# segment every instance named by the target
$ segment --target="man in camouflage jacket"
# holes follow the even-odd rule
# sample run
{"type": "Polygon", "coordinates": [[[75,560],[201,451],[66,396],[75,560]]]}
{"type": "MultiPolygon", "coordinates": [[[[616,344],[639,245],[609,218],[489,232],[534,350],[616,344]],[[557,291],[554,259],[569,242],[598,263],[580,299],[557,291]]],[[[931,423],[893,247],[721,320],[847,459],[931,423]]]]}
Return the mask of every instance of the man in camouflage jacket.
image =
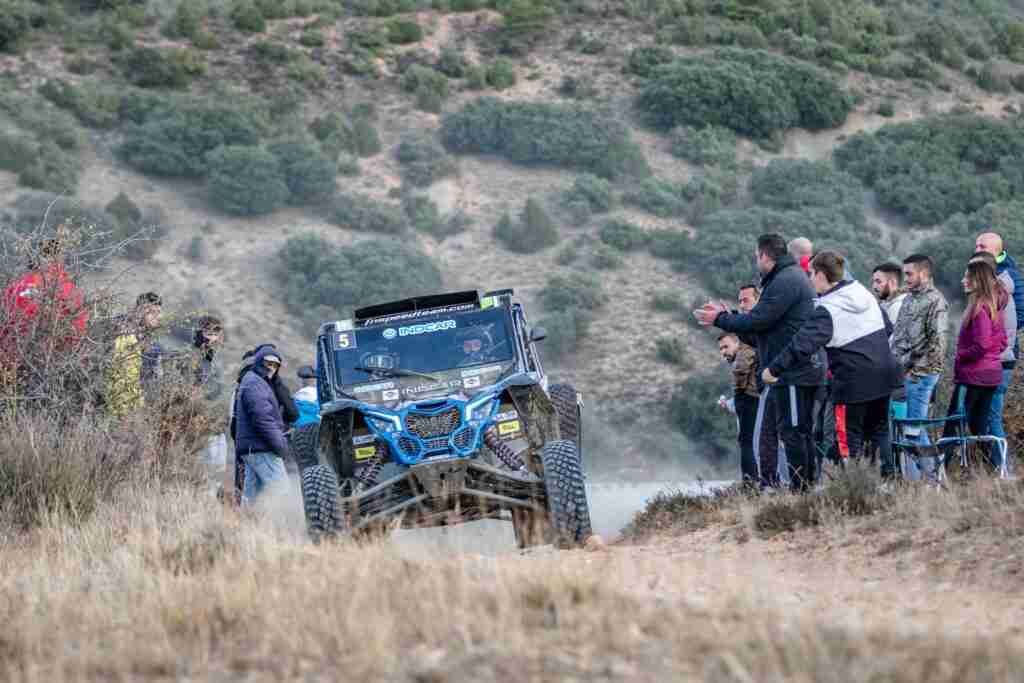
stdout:
{"type": "MultiPolygon", "coordinates": [[[[932,283],[933,263],[929,256],[914,254],[903,261],[904,282],[908,295],[901,306],[891,341],[892,352],[901,364],[904,371],[908,418],[927,418],[932,394],[944,369],[948,320],[948,302],[932,283]]],[[[919,443],[929,444],[927,431],[920,429],[919,443]]],[[[933,469],[922,461],[925,470],[933,469]]],[[[915,430],[908,428],[907,434],[911,435],[915,430]]]]}

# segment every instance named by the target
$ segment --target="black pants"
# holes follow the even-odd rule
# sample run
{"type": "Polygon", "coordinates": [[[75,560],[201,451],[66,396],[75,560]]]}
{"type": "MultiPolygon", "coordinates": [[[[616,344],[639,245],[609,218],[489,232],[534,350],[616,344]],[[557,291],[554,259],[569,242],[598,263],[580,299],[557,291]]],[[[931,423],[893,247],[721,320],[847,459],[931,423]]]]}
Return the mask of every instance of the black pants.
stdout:
{"type": "Polygon", "coordinates": [[[891,463],[891,455],[889,445],[889,425],[890,397],[886,396],[870,401],[835,405],[837,440],[839,444],[840,454],[843,458],[857,459],[868,456],[865,452],[865,443],[870,440],[879,451],[882,458],[882,476],[894,476],[895,470],[891,463]]]}
{"type": "MultiPolygon", "coordinates": [[[[976,436],[989,434],[989,417],[992,403],[997,387],[957,384],[954,388],[947,415],[952,415],[959,412],[961,399],[966,417],[969,434],[976,436]]],[[[943,437],[955,436],[956,426],[953,422],[947,422],[943,431],[943,437]]],[[[991,443],[978,444],[985,457],[989,457],[991,443]]]]}
{"type": "Polygon", "coordinates": [[[753,442],[758,408],[758,398],[745,394],[738,394],[733,397],[739,425],[738,439],[740,451],[741,474],[744,483],[756,483],[759,479],[758,463],[755,457],[753,442]]]}
{"type": "Polygon", "coordinates": [[[766,390],[759,402],[760,418],[755,429],[754,441],[757,447],[756,455],[762,487],[780,487],[778,458],[779,446],[779,437],[774,402],[771,398],[770,391],[766,390]]]}
{"type": "Polygon", "coordinates": [[[800,492],[808,490],[813,482],[814,455],[813,426],[815,398],[818,392],[818,386],[782,386],[776,385],[771,387],[769,395],[774,406],[778,433],[786,449],[792,491],[800,492]]]}

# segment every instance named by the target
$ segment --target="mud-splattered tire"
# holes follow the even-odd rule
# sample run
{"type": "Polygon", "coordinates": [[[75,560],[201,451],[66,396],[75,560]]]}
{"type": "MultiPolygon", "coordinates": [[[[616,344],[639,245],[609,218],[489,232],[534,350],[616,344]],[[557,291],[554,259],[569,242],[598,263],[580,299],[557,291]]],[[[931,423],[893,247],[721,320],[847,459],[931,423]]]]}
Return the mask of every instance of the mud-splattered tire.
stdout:
{"type": "Polygon", "coordinates": [[[293,456],[300,472],[312,466],[319,464],[318,448],[319,438],[319,422],[314,422],[306,424],[294,429],[291,436],[291,448],[293,456]]]}
{"type": "Polygon", "coordinates": [[[562,548],[571,548],[583,545],[592,533],[584,476],[580,454],[573,441],[561,440],[547,443],[542,450],[545,485],[547,493],[547,512],[518,509],[513,511],[513,527],[518,545],[523,548],[550,543],[562,548]]]}
{"type": "Polygon", "coordinates": [[[561,439],[575,442],[578,450],[582,454],[582,428],[581,413],[576,389],[570,384],[554,384],[549,387],[548,394],[557,414],[558,418],[561,439]]]}
{"type": "Polygon", "coordinates": [[[336,535],[339,528],[339,505],[338,496],[339,492],[337,476],[332,468],[318,464],[304,468],[301,473],[301,486],[308,533],[313,541],[317,543],[324,538],[336,535]]]}

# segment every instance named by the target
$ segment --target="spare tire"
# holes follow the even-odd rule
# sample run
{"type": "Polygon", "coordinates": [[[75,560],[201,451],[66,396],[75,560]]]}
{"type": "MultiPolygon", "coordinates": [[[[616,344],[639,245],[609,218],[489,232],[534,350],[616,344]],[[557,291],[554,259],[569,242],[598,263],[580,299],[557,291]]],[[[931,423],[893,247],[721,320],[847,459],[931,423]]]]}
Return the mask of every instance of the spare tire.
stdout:
{"type": "Polygon", "coordinates": [[[337,475],[329,466],[316,464],[302,469],[301,476],[301,486],[308,533],[315,544],[324,538],[336,535],[339,527],[339,508],[338,501],[339,491],[337,475]]]}

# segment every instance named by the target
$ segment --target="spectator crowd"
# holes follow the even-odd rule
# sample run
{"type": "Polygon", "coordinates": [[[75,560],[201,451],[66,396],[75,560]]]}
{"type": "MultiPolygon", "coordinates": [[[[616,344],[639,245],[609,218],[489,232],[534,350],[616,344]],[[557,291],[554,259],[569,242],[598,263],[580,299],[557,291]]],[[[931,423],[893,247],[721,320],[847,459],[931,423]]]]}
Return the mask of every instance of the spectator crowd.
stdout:
{"type": "Polygon", "coordinates": [[[788,242],[779,234],[760,235],[754,251],[760,282],[739,284],[736,307],[710,301],[693,313],[700,324],[719,329],[718,350],[732,370],[733,397],[719,404],[736,414],[742,479],[750,486],[774,490],[787,484],[797,493],[811,489],[827,469],[856,459],[877,460],[881,477],[888,482],[900,479],[939,480],[949,463],[1006,474],[1009,465],[1003,416],[1005,397],[1019,353],[1018,331],[1024,326],[1024,287],[1019,270],[996,232],[979,234],[964,264],[963,287],[967,303],[958,325],[951,363],[947,354],[950,304],[933,283],[934,263],[927,254],[910,254],[900,263],[881,263],[871,271],[870,289],[855,279],[844,256],[835,250],[814,251],[811,241],[801,236],[788,242]],[[948,405],[934,406],[942,376],[951,375],[952,389],[948,405]]]}

